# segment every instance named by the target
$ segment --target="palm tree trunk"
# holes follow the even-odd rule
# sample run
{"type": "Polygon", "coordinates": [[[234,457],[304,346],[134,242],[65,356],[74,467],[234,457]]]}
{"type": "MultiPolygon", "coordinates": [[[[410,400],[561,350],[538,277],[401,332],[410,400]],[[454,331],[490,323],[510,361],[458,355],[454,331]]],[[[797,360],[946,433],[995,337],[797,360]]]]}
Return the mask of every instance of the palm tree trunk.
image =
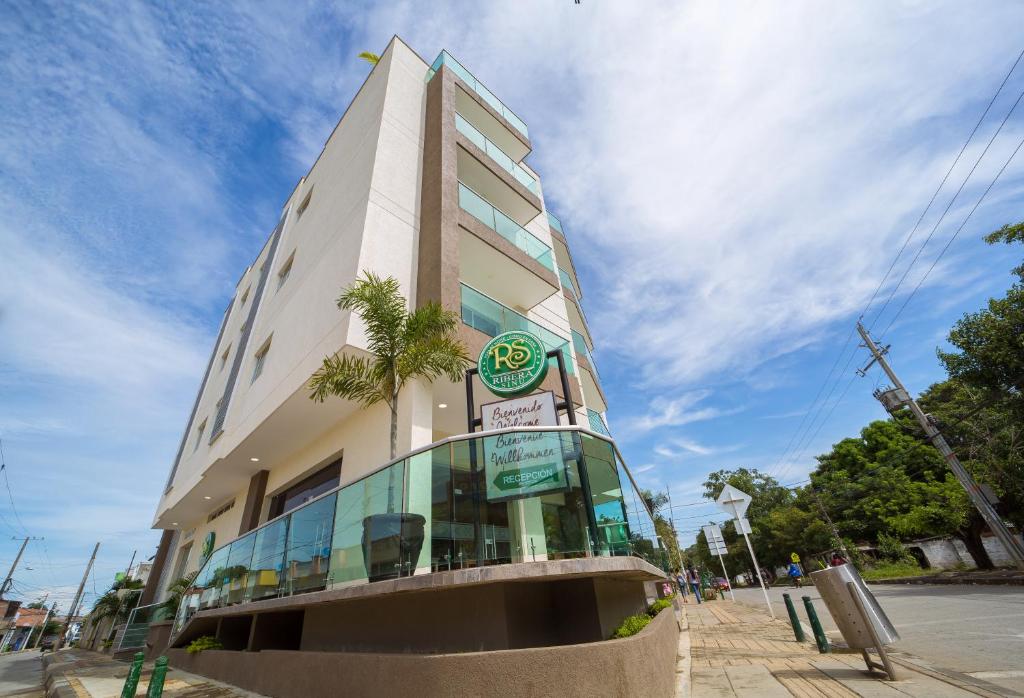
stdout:
{"type": "MultiPolygon", "coordinates": [[[[392,399],[390,405],[390,451],[392,460],[396,457],[397,449],[398,417],[398,390],[392,392],[392,399]]],[[[387,509],[388,513],[393,513],[395,510],[394,492],[395,488],[395,471],[394,466],[389,467],[388,484],[388,502],[387,509]]]]}

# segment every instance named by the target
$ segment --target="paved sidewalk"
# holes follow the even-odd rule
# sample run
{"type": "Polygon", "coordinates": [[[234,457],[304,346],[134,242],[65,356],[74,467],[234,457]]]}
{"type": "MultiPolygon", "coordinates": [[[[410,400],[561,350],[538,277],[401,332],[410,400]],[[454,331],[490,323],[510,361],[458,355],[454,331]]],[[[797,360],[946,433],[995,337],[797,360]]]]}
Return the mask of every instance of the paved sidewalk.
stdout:
{"type": "Polygon", "coordinates": [[[683,607],[689,628],[690,682],[679,694],[696,698],[855,698],[904,698],[908,696],[923,698],[960,698],[980,695],[992,697],[1000,694],[975,686],[964,685],[952,678],[902,662],[897,667],[898,681],[884,681],[879,673],[868,673],[859,652],[840,651],[822,656],[811,642],[796,643],[788,620],[772,620],[766,612],[728,601],[717,601],[700,605],[688,604],[683,607]]]}
{"type": "MultiPolygon", "coordinates": [[[[48,697],[73,698],[119,698],[129,669],[129,663],[113,660],[109,655],[85,650],[70,649],[61,651],[46,658],[44,670],[48,697]]],[[[163,694],[164,698],[262,698],[257,694],[176,669],[170,668],[166,676],[163,694]]],[[[151,661],[144,664],[136,695],[143,697],[146,693],[153,666],[151,661]]]]}

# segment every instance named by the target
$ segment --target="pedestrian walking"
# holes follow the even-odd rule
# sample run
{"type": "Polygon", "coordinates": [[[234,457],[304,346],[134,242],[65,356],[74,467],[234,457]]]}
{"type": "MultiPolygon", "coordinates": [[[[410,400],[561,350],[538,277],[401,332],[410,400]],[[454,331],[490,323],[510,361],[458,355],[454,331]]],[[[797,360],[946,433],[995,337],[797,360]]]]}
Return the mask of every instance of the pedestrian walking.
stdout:
{"type": "Polygon", "coordinates": [[[688,604],[688,585],[682,571],[677,569],[675,572],[675,580],[680,592],[683,597],[683,602],[688,604]]]}
{"type": "Polygon", "coordinates": [[[695,567],[691,566],[688,572],[688,579],[698,604],[702,603],[700,588],[700,575],[695,567]]]}
{"type": "Polygon", "coordinates": [[[829,564],[833,567],[837,567],[847,563],[847,561],[838,551],[834,551],[832,557],[829,564]]]}

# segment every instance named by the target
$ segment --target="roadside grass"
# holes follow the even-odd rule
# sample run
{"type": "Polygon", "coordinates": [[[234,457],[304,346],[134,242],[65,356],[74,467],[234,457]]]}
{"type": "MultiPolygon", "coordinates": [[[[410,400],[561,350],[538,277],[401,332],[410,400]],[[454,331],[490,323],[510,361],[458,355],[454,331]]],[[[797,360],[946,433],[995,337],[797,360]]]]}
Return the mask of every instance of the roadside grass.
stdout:
{"type": "Polygon", "coordinates": [[[905,578],[923,576],[933,574],[939,571],[929,568],[922,568],[915,562],[882,562],[871,567],[867,567],[860,570],[861,577],[868,581],[883,579],[905,578]]]}

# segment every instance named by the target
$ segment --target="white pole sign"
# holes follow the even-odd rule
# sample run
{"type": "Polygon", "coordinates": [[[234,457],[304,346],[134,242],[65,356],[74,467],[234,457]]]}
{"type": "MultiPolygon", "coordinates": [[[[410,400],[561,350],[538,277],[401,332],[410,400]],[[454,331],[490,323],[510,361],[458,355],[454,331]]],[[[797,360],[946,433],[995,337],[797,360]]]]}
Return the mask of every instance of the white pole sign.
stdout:
{"type": "Polygon", "coordinates": [[[734,593],[732,589],[732,585],[725,567],[723,555],[728,554],[727,548],[722,535],[720,526],[717,524],[710,524],[703,527],[710,551],[719,557],[724,577],[729,586],[730,597],[735,601],[734,593]]]}
{"type": "Polygon", "coordinates": [[[736,521],[736,528],[744,537],[771,617],[775,618],[774,613],[760,569],[749,538],[750,527],[749,523],[744,517],[751,500],[751,496],[728,484],[723,489],[716,501],[720,508],[733,516],[736,521]]]}

